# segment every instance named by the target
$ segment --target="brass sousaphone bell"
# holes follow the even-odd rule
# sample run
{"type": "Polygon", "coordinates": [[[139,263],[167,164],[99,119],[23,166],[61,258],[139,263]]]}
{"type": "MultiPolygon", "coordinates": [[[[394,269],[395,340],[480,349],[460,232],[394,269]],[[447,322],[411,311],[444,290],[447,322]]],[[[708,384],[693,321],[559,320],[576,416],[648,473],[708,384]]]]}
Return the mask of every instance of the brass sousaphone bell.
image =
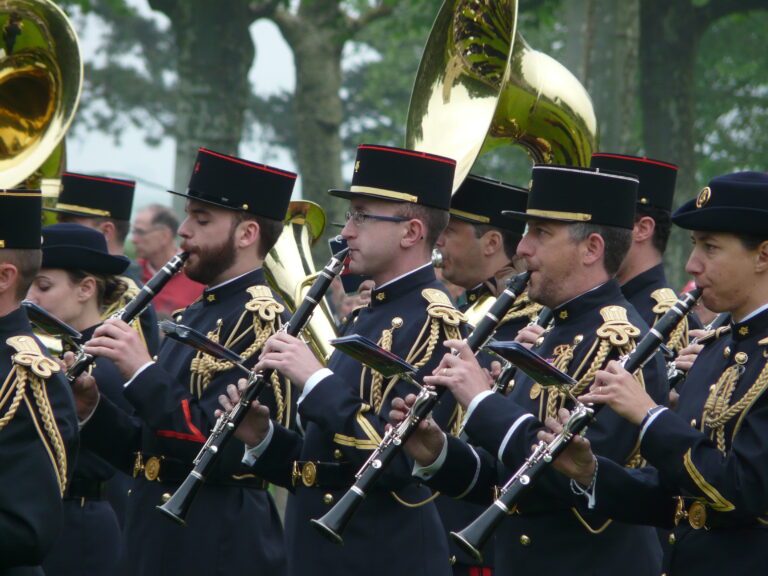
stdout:
{"type": "Polygon", "coordinates": [[[517,0],[448,0],[441,7],[427,42],[412,93],[406,129],[406,147],[451,157],[457,161],[454,192],[470,171],[478,155],[506,144],[519,144],[528,152],[534,162],[586,166],[597,145],[597,122],[590,97],[576,77],[561,64],[544,53],[531,49],[517,31],[517,0]]]}
{"type": "Polygon", "coordinates": [[[49,0],[0,0],[0,31],[2,38],[0,49],[0,188],[22,187],[25,181],[42,166],[57,149],[73,118],[79,101],[83,80],[83,68],[77,36],[69,20],[62,10],[49,0]]]}

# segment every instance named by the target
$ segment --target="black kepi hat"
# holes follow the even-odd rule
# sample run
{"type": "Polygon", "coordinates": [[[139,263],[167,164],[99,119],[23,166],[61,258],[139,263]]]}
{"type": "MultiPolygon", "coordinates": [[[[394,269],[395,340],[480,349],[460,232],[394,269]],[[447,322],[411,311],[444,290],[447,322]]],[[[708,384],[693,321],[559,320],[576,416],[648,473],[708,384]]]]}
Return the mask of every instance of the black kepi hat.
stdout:
{"type": "Polygon", "coordinates": [[[329,194],[346,199],[363,196],[398,202],[408,202],[445,210],[449,210],[456,160],[423,152],[385,146],[363,144],[358,147],[352,182],[349,190],[329,190],[329,194]]]}
{"type": "Polygon", "coordinates": [[[173,194],[236,211],[242,211],[279,221],[285,220],[290,199],[297,176],[295,173],[202,148],[198,152],[186,193],[168,191],[173,194]]]}
{"type": "Polygon", "coordinates": [[[525,223],[502,215],[502,210],[525,211],[528,198],[528,190],[499,181],[470,174],[466,178],[451,198],[450,215],[455,218],[474,224],[488,225],[522,235],[525,228],[525,223]]]}
{"type": "Polygon", "coordinates": [[[9,189],[0,191],[0,249],[41,249],[41,219],[42,197],[39,190],[21,190],[9,189]]]}
{"type": "Polygon", "coordinates": [[[637,175],[639,182],[637,204],[651,206],[668,212],[672,211],[673,200],[678,169],[677,165],[644,157],[640,157],[610,153],[596,153],[591,156],[590,167],[594,168],[627,173],[637,175]]]}
{"type": "Polygon", "coordinates": [[[100,217],[130,221],[135,187],[135,181],[67,172],[61,174],[61,187],[55,208],[45,208],[45,210],[89,218],[100,217]]]}
{"type": "Polygon", "coordinates": [[[42,227],[43,243],[42,250],[43,254],[42,263],[42,268],[56,268],[72,270],[83,270],[87,272],[117,275],[125,271],[130,264],[130,260],[123,256],[109,254],[105,237],[102,233],[97,230],[75,223],[61,223],[42,227]]]}
{"type": "Polygon", "coordinates": [[[768,174],[761,172],[744,171],[723,175],[710,180],[707,186],[702,189],[696,198],[684,203],[672,216],[672,221],[683,229],[719,232],[727,232],[739,235],[752,235],[768,239],[768,174]]]}
{"type": "Polygon", "coordinates": [[[634,225],[635,204],[637,195],[638,181],[637,177],[630,174],[579,167],[538,164],[532,168],[531,187],[525,212],[517,211],[504,211],[503,215],[519,219],[542,219],[569,223],[586,222],[592,224],[632,229],[634,225]]]}

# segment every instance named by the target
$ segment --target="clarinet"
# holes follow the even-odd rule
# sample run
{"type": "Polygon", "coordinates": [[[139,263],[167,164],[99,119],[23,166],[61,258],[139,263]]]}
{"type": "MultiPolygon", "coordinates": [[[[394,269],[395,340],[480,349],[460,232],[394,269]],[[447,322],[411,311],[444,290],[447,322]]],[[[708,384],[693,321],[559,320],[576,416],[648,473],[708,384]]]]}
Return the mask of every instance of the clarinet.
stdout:
{"type": "MultiPolygon", "coordinates": [[[[685,379],[687,374],[684,370],[678,369],[674,359],[667,365],[667,375],[670,389],[674,388],[685,379]]],[[[724,312],[717,315],[708,325],[704,327],[705,334],[720,328],[729,322],[730,318],[730,313],[724,312]]],[[[697,338],[691,341],[691,345],[699,342],[701,338],[697,338]]]]}
{"type": "MultiPolygon", "coordinates": [[[[321,518],[311,520],[311,524],[330,540],[337,544],[343,544],[342,532],[367,494],[383,473],[387,466],[394,458],[422,420],[429,415],[446,388],[441,387],[437,390],[430,386],[423,386],[406,417],[397,427],[391,427],[386,433],[378,446],[356,474],[354,483],[336,504],[321,518]]],[[[513,305],[519,294],[524,291],[531,273],[525,272],[512,278],[505,289],[488,312],[479,322],[466,341],[473,352],[477,352],[487,342],[506,313],[513,305]]]]}
{"type": "MultiPolygon", "coordinates": [[[[205,443],[193,461],[193,468],[177,490],[161,505],[157,509],[181,525],[186,526],[186,516],[197,493],[218,460],[218,455],[233,436],[236,429],[244,419],[253,401],[257,400],[261,393],[268,383],[272,371],[250,371],[248,376],[246,388],[241,394],[240,400],[230,411],[223,414],[218,418],[205,443]]],[[[279,330],[292,336],[298,336],[304,328],[316,307],[322,299],[337,275],[342,271],[349,248],[344,248],[333,255],[316,279],[290,319],[279,330]]]]}
{"type": "MultiPolygon", "coordinates": [[[[522,493],[541,473],[548,465],[562,453],[575,436],[581,433],[594,419],[597,409],[594,405],[586,405],[577,401],[571,416],[561,432],[549,443],[543,441],[539,442],[531,454],[500,490],[497,499],[476,520],[459,532],[451,532],[451,536],[458,545],[477,560],[482,561],[481,549],[490,537],[495,529],[514,506],[522,493]]],[[[701,290],[694,289],[683,296],[661,317],[641,340],[632,352],[622,359],[623,367],[632,374],[638,372],[667,340],[680,321],[690,312],[701,294],[701,290]]]]}
{"type": "MultiPolygon", "coordinates": [[[[189,256],[188,252],[181,252],[175,256],[158,271],[124,307],[114,313],[109,319],[117,319],[130,323],[145,310],[152,300],[163,288],[174,275],[180,271],[189,256]]],[[[69,382],[73,381],[93,364],[95,357],[81,349],[77,354],[72,365],[68,368],[66,376],[69,382]]]]}

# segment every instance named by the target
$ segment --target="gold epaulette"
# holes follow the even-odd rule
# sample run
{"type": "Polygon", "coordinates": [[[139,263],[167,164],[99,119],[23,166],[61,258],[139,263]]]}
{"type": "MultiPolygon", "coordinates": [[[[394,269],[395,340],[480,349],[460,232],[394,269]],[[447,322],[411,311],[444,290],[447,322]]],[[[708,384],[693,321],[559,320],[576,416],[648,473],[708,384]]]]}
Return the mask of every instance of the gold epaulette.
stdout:
{"type": "Polygon", "coordinates": [[[651,293],[651,298],[657,303],[651,310],[658,316],[663,315],[668,310],[677,302],[677,296],[671,288],[664,287],[656,290],[651,293]]]}
{"type": "Polygon", "coordinates": [[[632,343],[633,339],[640,335],[640,329],[635,326],[628,320],[626,307],[613,305],[602,308],[600,313],[605,322],[597,329],[597,336],[602,339],[609,341],[612,346],[622,348],[632,343]]]}
{"type": "Polygon", "coordinates": [[[27,335],[8,337],[5,343],[17,352],[12,356],[13,367],[5,381],[0,386],[0,414],[10,398],[10,403],[0,419],[0,433],[14,417],[23,401],[26,406],[57,476],[62,495],[66,486],[67,472],[67,463],[66,448],[60,432],[49,400],[45,381],[53,375],[61,371],[61,366],[55,361],[44,354],[34,337],[27,335]],[[28,389],[32,392],[31,397],[27,393],[28,389]]]}
{"type": "Polygon", "coordinates": [[[276,300],[269,287],[262,285],[248,287],[247,292],[251,295],[252,299],[245,304],[245,309],[257,315],[263,321],[269,323],[273,323],[286,308],[276,300]]]}
{"type": "Polygon", "coordinates": [[[447,294],[437,289],[427,288],[422,291],[422,295],[428,303],[427,309],[427,313],[430,318],[436,319],[451,327],[457,327],[463,322],[467,321],[466,316],[454,306],[447,294]]]}

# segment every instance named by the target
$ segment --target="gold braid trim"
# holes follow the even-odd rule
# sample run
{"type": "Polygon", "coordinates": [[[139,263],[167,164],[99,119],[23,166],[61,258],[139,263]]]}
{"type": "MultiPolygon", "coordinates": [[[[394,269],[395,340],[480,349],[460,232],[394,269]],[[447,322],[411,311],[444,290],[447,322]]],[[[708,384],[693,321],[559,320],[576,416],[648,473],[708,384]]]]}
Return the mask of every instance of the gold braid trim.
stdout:
{"type": "MultiPolygon", "coordinates": [[[[379,371],[371,370],[370,404],[374,412],[378,414],[383,402],[383,383],[384,377],[379,371]]],[[[403,319],[396,317],[391,320],[391,327],[382,331],[382,334],[378,342],[379,346],[388,351],[391,351],[394,331],[403,326],[403,319]]]]}
{"type": "Polygon", "coordinates": [[[768,362],[766,362],[757,379],[736,403],[730,406],[730,401],[739,379],[744,371],[743,363],[738,363],[726,369],[715,384],[710,387],[710,392],[704,406],[702,421],[704,425],[710,428],[718,449],[722,454],[726,455],[725,425],[736,416],[741,414],[750,407],[759,396],[763,394],[768,386],[768,362]]]}
{"type": "MultiPolygon", "coordinates": [[[[107,320],[117,312],[123,308],[140,292],[140,288],[132,278],[125,276],[117,276],[118,280],[122,281],[126,286],[125,290],[116,301],[101,311],[101,320],[107,320]]],[[[145,346],[147,346],[147,341],[141,323],[141,315],[138,315],[129,325],[136,330],[145,346]]]]}
{"type": "Polygon", "coordinates": [[[501,322],[502,324],[517,319],[526,317],[530,320],[535,320],[543,306],[530,300],[526,291],[517,298],[512,308],[506,313],[501,322]]]}
{"type": "MultiPolygon", "coordinates": [[[[280,315],[285,307],[275,300],[268,286],[258,285],[246,289],[253,299],[246,303],[245,308],[232,331],[222,344],[228,348],[232,348],[251,333],[255,336],[253,341],[240,356],[246,361],[260,350],[268,338],[278,330],[281,324],[280,315]]],[[[231,362],[220,360],[202,352],[198,352],[190,364],[190,393],[200,397],[217,373],[229,370],[234,366],[231,362]]],[[[286,409],[285,393],[279,384],[279,379],[274,372],[271,381],[277,407],[276,418],[281,423],[289,413],[286,409]]],[[[215,328],[206,334],[214,342],[220,342],[223,323],[219,318],[215,328]]]]}
{"type": "MultiPolygon", "coordinates": [[[[677,302],[677,297],[673,290],[669,288],[660,288],[651,293],[651,297],[656,301],[656,305],[652,308],[652,312],[656,315],[656,321],[672,307],[677,302]]],[[[688,320],[686,315],[677,325],[670,335],[669,339],[665,344],[672,351],[677,352],[688,345],[688,320]]]]}
{"type": "Polygon", "coordinates": [[[11,391],[15,386],[15,394],[8,411],[0,421],[1,431],[15,415],[22,399],[28,404],[29,413],[52,463],[62,495],[66,487],[67,475],[67,458],[65,445],[52,410],[45,385],[45,380],[61,370],[61,366],[55,361],[44,355],[36,340],[29,336],[15,336],[7,339],[5,343],[17,351],[12,357],[14,367],[3,385],[0,397],[0,408],[6,403],[11,391]],[[42,431],[37,415],[25,395],[27,384],[32,391],[42,424],[42,431]]]}

